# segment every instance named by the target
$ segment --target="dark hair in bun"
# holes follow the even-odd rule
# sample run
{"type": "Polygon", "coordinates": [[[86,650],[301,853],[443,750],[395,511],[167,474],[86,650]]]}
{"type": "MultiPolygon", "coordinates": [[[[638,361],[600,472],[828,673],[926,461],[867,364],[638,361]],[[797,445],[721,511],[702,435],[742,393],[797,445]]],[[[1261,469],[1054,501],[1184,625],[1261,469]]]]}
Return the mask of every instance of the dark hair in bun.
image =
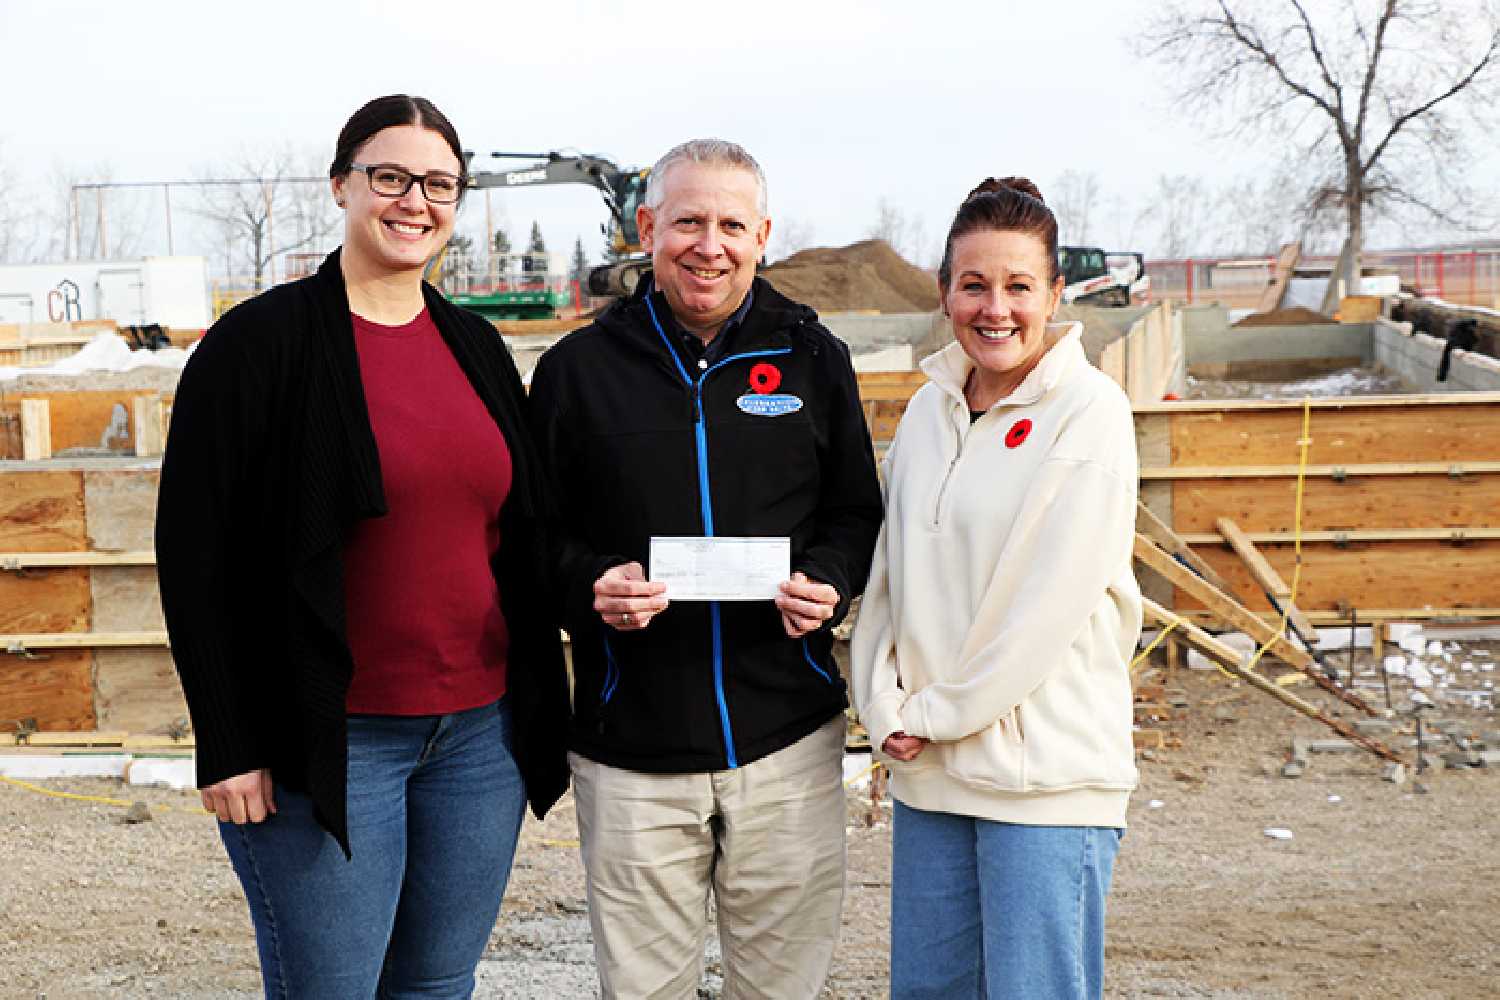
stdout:
{"type": "Polygon", "coordinates": [[[1044,244],[1048,265],[1047,282],[1053,282],[1057,276],[1057,220],[1046,205],[1038,188],[1028,178],[1011,176],[999,179],[988,177],[972,190],[957,211],[949,230],[939,271],[939,282],[946,289],[951,278],[952,253],[954,241],[974,231],[1018,232],[1032,234],[1044,244]]]}

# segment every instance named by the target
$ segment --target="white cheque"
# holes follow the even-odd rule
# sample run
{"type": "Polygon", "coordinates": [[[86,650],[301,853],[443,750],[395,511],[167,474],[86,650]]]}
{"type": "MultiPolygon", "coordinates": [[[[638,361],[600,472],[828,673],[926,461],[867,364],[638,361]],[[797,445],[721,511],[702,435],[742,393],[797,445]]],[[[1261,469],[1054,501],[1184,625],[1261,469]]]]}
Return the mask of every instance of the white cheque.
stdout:
{"type": "Polygon", "coordinates": [[[704,600],[723,601],[771,600],[779,593],[779,584],[790,578],[790,540],[786,537],[710,537],[675,536],[650,538],[649,575],[651,581],[666,583],[666,597],[672,601],[704,600]]]}

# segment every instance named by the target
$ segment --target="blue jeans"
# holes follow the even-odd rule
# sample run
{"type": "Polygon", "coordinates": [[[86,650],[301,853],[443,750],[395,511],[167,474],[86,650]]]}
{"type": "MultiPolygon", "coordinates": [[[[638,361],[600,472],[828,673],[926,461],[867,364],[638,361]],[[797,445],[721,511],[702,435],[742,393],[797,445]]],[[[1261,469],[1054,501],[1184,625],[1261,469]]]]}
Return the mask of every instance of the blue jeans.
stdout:
{"type": "Polygon", "coordinates": [[[347,860],[333,838],[315,821],[309,796],[275,785],[276,814],[259,824],[220,823],[221,837],[246,894],[255,931],[266,997],[329,1000],[420,997],[469,998],[474,986],[474,971],[496,921],[511,867],[525,803],[524,783],[511,753],[512,726],[505,699],[484,707],[440,716],[351,716],[348,721],[347,815],[352,859],[347,860]]]}
{"type": "Polygon", "coordinates": [[[1122,831],[1114,828],[1024,826],[911,808],[897,801],[894,808],[891,989],[892,1000],[969,1000],[1079,1000],[1102,997],[1105,905],[1122,831]]]}

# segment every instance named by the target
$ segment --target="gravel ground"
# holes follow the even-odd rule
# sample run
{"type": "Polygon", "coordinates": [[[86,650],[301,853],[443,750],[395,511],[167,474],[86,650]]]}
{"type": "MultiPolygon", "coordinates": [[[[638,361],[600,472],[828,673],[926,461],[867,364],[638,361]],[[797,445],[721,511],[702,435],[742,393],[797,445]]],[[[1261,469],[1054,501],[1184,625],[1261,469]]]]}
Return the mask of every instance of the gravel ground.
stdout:
{"type": "MultiPolygon", "coordinates": [[[[1111,902],[1106,996],[1281,1000],[1292,998],[1434,998],[1494,996],[1499,971],[1500,861],[1491,848],[1500,823],[1500,776],[1487,769],[1436,770],[1397,786],[1381,779],[1381,763],[1365,754],[1316,754],[1299,780],[1279,777],[1290,741],[1331,736],[1324,728],[1213,672],[1184,671],[1168,685],[1182,704],[1162,724],[1182,745],[1142,759],[1142,787],[1134,797],[1111,902]],[[1275,826],[1293,831],[1292,840],[1273,840],[1263,832],[1275,826]]],[[[31,999],[158,997],[213,1000],[258,996],[253,939],[241,897],[210,820],[195,811],[195,795],[75,778],[41,783],[50,790],[144,801],[153,819],[128,825],[124,807],[51,797],[0,783],[0,927],[0,997],[31,999]]],[[[542,824],[527,820],[503,913],[480,969],[478,998],[565,998],[594,996],[593,969],[572,811],[567,801],[542,824]]],[[[861,793],[850,796],[850,868],[844,930],[825,997],[859,998],[884,996],[889,880],[889,816],[861,793]]],[[[1443,705],[1440,713],[1475,734],[1498,728],[1493,711],[1443,705]]],[[[716,996],[716,955],[710,951],[703,996],[716,996]]]]}

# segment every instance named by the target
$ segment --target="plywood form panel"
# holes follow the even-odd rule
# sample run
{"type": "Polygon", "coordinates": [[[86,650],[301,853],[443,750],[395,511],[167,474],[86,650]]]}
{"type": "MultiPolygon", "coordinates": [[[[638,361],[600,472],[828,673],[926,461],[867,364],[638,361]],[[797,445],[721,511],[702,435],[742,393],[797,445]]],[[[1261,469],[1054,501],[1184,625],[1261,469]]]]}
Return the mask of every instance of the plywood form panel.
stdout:
{"type": "Polygon", "coordinates": [[[85,524],[83,474],[78,472],[26,471],[0,472],[0,551],[19,552],[48,551],[79,551],[88,549],[85,524]]]}
{"type": "Polygon", "coordinates": [[[90,572],[91,582],[93,630],[100,632],[161,631],[165,629],[155,567],[95,567],[90,572]]]}
{"type": "MultiPolygon", "coordinates": [[[[1500,540],[1455,545],[1430,542],[1392,542],[1341,547],[1321,542],[1303,545],[1303,565],[1295,602],[1304,610],[1335,610],[1344,605],[1359,608],[1415,608],[1500,607],[1500,540]]],[[[1230,584],[1236,600],[1256,611],[1271,610],[1268,602],[1237,556],[1226,546],[1195,546],[1195,550],[1230,584]]],[[[1289,584],[1295,571],[1292,545],[1262,545],[1260,551],[1289,584]]],[[[1179,590],[1176,595],[1177,610],[1199,609],[1203,606],[1179,590]]]]}
{"type": "Polygon", "coordinates": [[[187,718],[188,712],[170,653],[160,649],[103,649],[95,651],[98,728],[136,733],[163,732],[179,720],[187,718]]]}
{"type": "MultiPolygon", "coordinates": [[[[1308,463],[1315,464],[1500,460],[1500,403],[1470,404],[1313,408],[1308,463]]],[[[1281,465],[1298,463],[1303,414],[1300,406],[1283,409],[1233,409],[1174,413],[1172,417],[1172,461],[1175,466],[1281,465]]]]}
{"type": "MultiPolygon", "coordinates": [[[[6,395],[0,391],[0,460],[22,460],[24,444],[21,424],[20,405],[19,397],[6,395]]],[[[0,351],[0,367],[5,366],[7,362],[0,351]]]]}
{"type": "Polygon", "coordinates": [[[87,568],[33,570],[23,576],[10,572],[0,572],[0,633],[33,633],[80,632],[89,630],[91,602],[89,572],[87,568]]]}
{"type": "Polygon", "coordinates": [[[159,465],[151,468],[87,472],[83,474],[89,546],[96,551],[148,551],[154,548],[154,521],[160,470],[159,465]]]}
{"type": "MultiPolygon", "coordinates": [[[[1500,475],[1467,475],[1456,479],[1438,475],[1410,475],[1406,476],[1358,476],[1339,482],[1327,477],[1305,479],[1302,524],[1303,530],[1464,527],[1500,527],[1500,475]]],[[[1181,480],[1172,483],[1171,526],[1177,533],[1214,532],[1217,517],[1232,517],[1244,531],[1293,531],[1296,512],[1296,478],[1287,477],[1260,479],[1181,480]]]]}
{"type": "Polygon", "coordinates": [[[12,656],[0,657],[0,720],[34,718],[39,729],[68,731],[91,730],[97,728],[94,700],[92,653],[86,650],[52,652],[44,659],[29,660],[12,656]]]}
{"type": "Polygon", "coordinates": [[[69,449],[81,449],[135,455],[134,426],[132,412],[135,396],[143,394],[137,390],[111,390],[25,394],[22,399],[44,399],[50,402],[52,454],[57,455],[69,449]]]}

